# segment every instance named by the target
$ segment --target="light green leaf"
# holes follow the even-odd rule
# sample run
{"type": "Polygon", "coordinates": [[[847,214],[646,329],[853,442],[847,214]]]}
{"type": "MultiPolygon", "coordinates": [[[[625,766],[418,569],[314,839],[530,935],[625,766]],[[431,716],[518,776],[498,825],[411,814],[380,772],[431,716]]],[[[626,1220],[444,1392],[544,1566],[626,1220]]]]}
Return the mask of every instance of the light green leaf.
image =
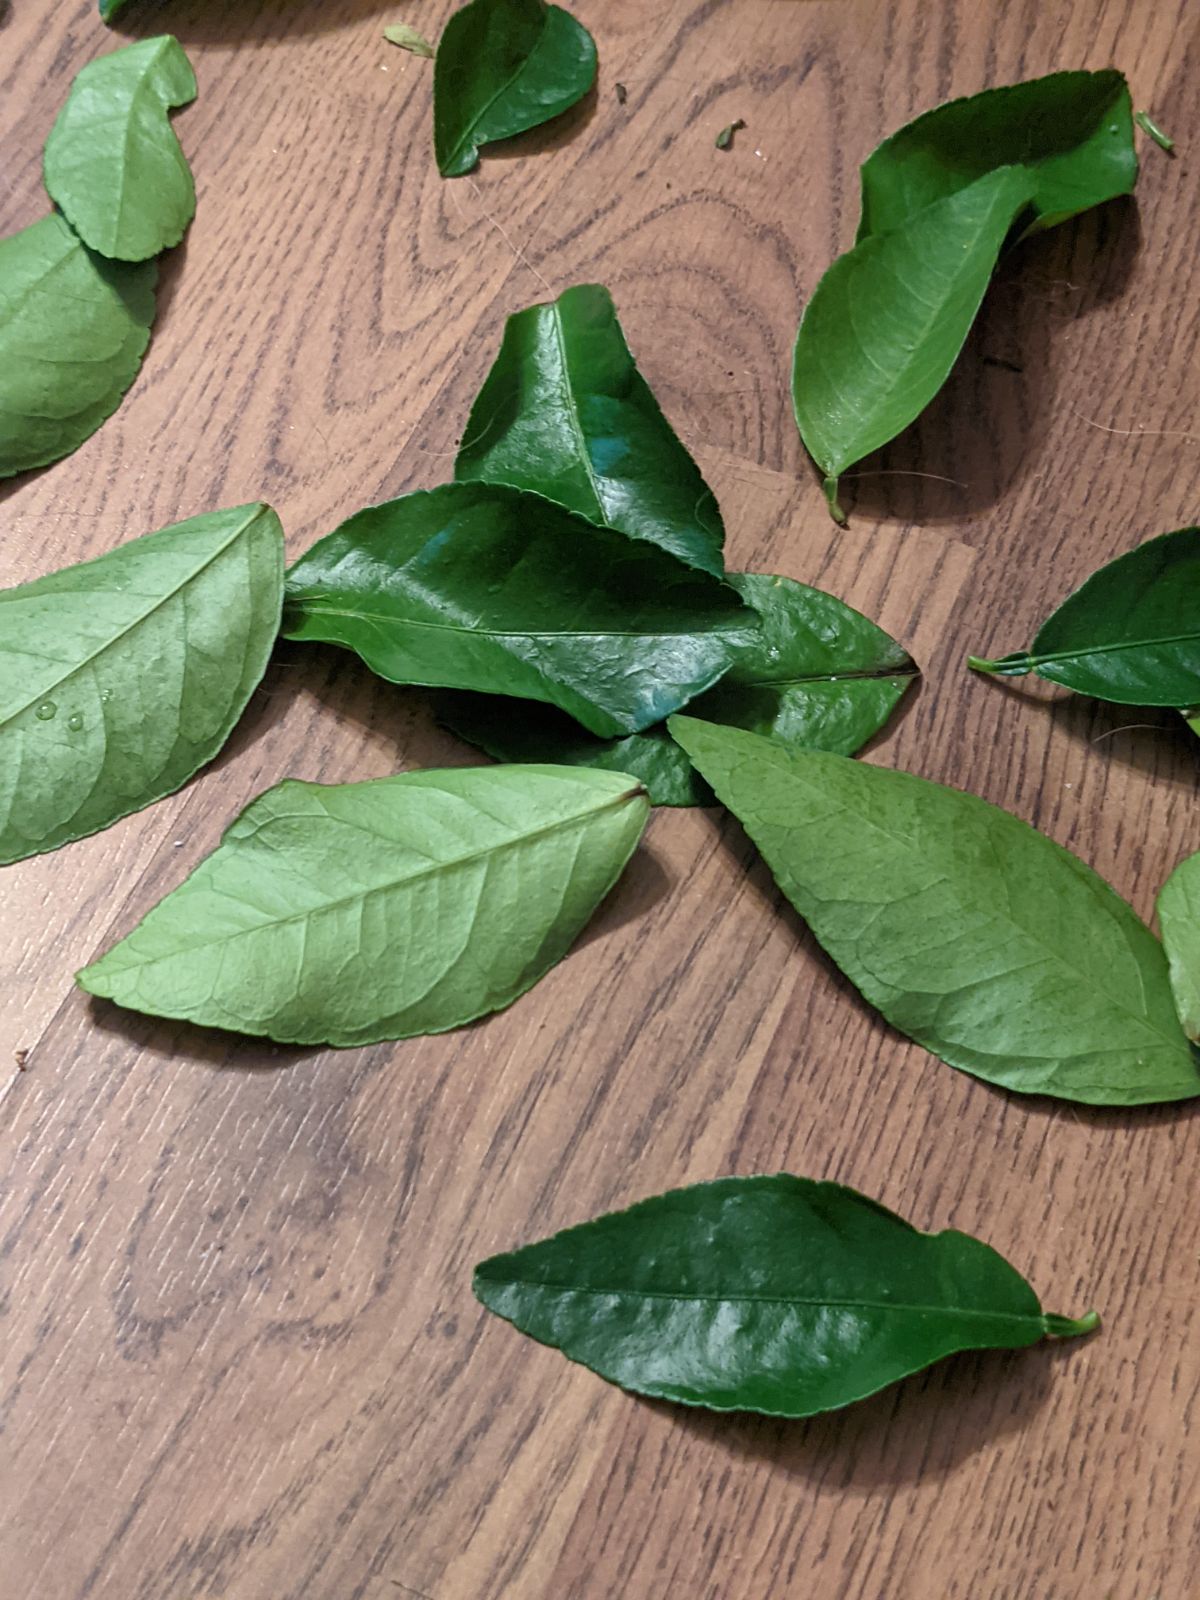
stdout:
{"type": "Polygon", "coordinates": [[[434,79],[434,128],[436,161],[443,177],[459,176],[474,169],[482,145],[508,138],[551,120],[577,103],[594,85],[597,63],[595,44],[589,32],[568,12],[543,0],[472,0],[448,20],[437,49],[434,79]]]}
{"type": "Polygon", "coordinates": [[[884,1207],[841,1185],[782,1175],[724,1178],[675,1190],[484,1262],[475,1269],[474,1292],[484,1305],[525,1332],[629,1391],[718,1411],[749,1410],[775,1416],[806,1417],[853,1403],[959,1350],[1026,1347],[1048,1336],[1069,1337],[1092,1332],[1100,1321],[1094,1312],[1076,1320],[1044,1313],[1030,1284],[990,1246],[957,1231],[923,1234],[884,1207]]]}
{"type": "Polygon", "coordinates": [[[389,26],[383,29],[385,40],[409,52],[422,57],[432,59],[435,54],[433,46],[413,27],[404,23],[389,26]]]}
{"type": "Polygon", "coordinates": [[[625,775],[548,766],[413,772],[370,782],[330,786],[288,780],[256,799],[230,828],[219,847],[122,942],[78,976],[82,988],[133,1009],[294,1043],[348,1046],[447,1030],[509,1005],[560,960],[618,877],[640,838],[650,808],[643,790],[625,775]]]}
{"type": "Polygon", "coordinates": [[[1177,1022],[1163,948],[1128,905],[1086,865],[1019,819],[975,797],[913,776],[834,756],[791,749],[749,733],[677,716],[668,725],[719,797],[742,822],[787,896],[837,965],[892,1024],[952,1065],[1010,1089],[1105,1105],[1130,1105],[1188,1098],[1200,1093],[1196,1060],[1177,1022]]]}
{"type": "Polygon", "coordinates": [[[1200,854],[1194,854],[1180,863],[1161,890],[1156,903],[1176,1009],[1180,1022],[1189,1039],[1200,1044],[1200,854]]]}
{"type": "Polygon", "coordinates": [[[253,505],[203,515],[132,541],[94,560],[0,593],[0,862],[14,861],[97,831],[175,790],[221,749],[263,673],[279,626],[283,581],[283,539],[278,518],[268,506],[253,505]]]}
{"type": "Polygon", "coordinates": [[[60,459],[84,442],[116,408],[138,371],[154,315],[155,263],[126,264],[106,261],[88,251],[64,220],[55,214],[0,242],[0,478],[60,459]]]}
{"type": "Polygon", "coordinates": [[[850,465],[894,438],[919,415],[944,384],[972,325],[1007,234],[1034,191],[1033,178],[1023,167],[1005,167],[934,203],[888,234],[870,236],[828,268],[806,308],[795,348],[793,382],[795,414],[804,443],[825,475],[827,499],[837,520],[845,520],[837,504],[837,479],[850,465]]]}
{"type": "Polygon", "coordinates": [[[188,104],[197,94],[196,80],[188,58],[174,36],[165,35],[131,44],[89,64],[79,72],[46,144],[44,158],[45,187],[69,223],[89,247],[107,257],[131,262],[144,260],[179,242],[196,209],[192,173],[169,120],[168,110],[188,104]]]}

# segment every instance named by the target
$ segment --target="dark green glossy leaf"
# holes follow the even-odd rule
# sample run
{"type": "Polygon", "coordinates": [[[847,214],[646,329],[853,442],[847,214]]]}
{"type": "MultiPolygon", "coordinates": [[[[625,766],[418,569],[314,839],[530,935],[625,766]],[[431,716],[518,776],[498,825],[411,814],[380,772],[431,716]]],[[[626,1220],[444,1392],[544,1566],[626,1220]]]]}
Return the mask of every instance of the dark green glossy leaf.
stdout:
{"type": "Polygon", "coordinates": [[[1076,1320],[1045,1313],[1028,1282],[991,1247],[960,1232],[922,1233],[882,1206],[841,1185],[781,1175],[722,1179],[678,1189],[481,1263],[474,1275],[474,1291],[483,1304],[538,1340],[630,1391],[689,1405],[801,1418],[851,1404],[957,1351],[1030,1346],[1048,1336],[1071,1337],[1098,1327],[1095,1312],[1076,1320]]]}
{"type": "Polygon", "coordinates": [[[0,478],[47,464],[75,450],[114,411],[138,372],[155,312],[155,262],[129,264],[106,261],[88,251],[61,216],[53,215],[0,242],[0,478]]]}
{"type": "Polygon", "coordinates": [[[387,41],[410,53],[430,59],[435,55],[434,49],[417,29],[408,24],[402,23],[389,26],[384,29],[384,36],[387,41]]]}
{"type": "Polygon", "coordinates": [[[825,475],[827,496],[835,516],[843,520],[836,501],[837,479],[849,466],[896,436],[920,414],[944,383],[967,337],[1010,227],[1028,203],[1035,185],[1026,169],[1006,166],[936,203],[886,235],[872,235],[836,261],[823,276],[804,313],[795,348],[793,383],[795,414],[804,443],[825,475]]]}
{"type": "Polygon", "coordinates": [[[498,695],[447,692],[438,696],[436,707],[439,720],[457,736],[502,762],[544,762],[625,772],[641,781],[653,805],[682,807],[712,804],[713,795],[662,723],[641,733],[610,739],[598,739],[557,708],[498,695]]]}
{"type": "Polygon", "coordinates": [[[90,63],[79,72],[45,146],[44,165],[46,189],[69,223],[89,247],[107,257],[127,261],[142,261],[179,242],[195,211],[195,190],[191,172],[167,113],[192,101],[198,89],[187,55],[173,36],[166,35],[134,43],[90,63]]]}
{"type": "Polygon", "coordinates": [[[202,515],[130,542],[94,560],[0,593],[0,862],[9,862],[93,833],[177,789],[220,750],[262,676],[279,625],[283,580],[283,537],[278,518],[268,506],[251,505],[202,515]]]}
{"type": "MultiPolygon", "coordinates": [[[[882,727],[917,673],[911,658],[880,628],[834,597],[789,579],[759,574],[730,574],[729,582],[759,614],[760,632],[734,653],[733,664],[720,683],[692,703],[692,712],[707,719],[746,727],[791,743],[851,755],[882,727]]],[[[711,805],[712,793],[662,726],[620,739],[602,740],[592,737],[562,713],[493,695],[452,696],[439,708],[442,719],[456,734],[500,760],[547,760],[628,771],[644,782],[654,805],[711,805]]]]}
{"type": "Polygon", "coordinates": [[[1031,650],[992,660],[971,656],[968,663],[977,670],[1013,677],[1033,671],[1044,679],[1114,703],[1185,708],[1200,701],[1200,528],[1188,527],[1149,541],[1097,571],[1049,617],[1037,633],[1031,650]]]}
{"type": "Polygon", "coordinates": [[[336,643],[357,651],[372,669],[392,681],[500,693],[556,704],[601,737],[642,730],[714,683],[752,633],[757,621],[731,588],[682,564],[658,547],[591,524],[538,497],[495,485],[463,483],[411,495],[362,511],[312,548],[289,572],[284,630],[289,637],[336,643]]]}
{"type": "Polygon", "coordinates": [[[700,771],[758,846],[784,892],[837,965],[893,1025],[954,1066],[1009,1089],[1104,1105],[1130,1105],[1188,1098],[1200,1093],[1196,1062],[1176,1019],[1163,948],[1128,905],[1086,865],[1023,821],[975,797],[916,777],[825,754],[796,751],[746,732],[675,716],[669,725],[700,771]]]}
{"type": "Polygon", "coordinates": [[[875,150],[861,168],[862,208],[858,239],[894,230],[933,203],[955,193],[1001,166],[1019,165],[1031,170],[1034,182],[1031,231],[1049,227],[1109,199],[1132,192],[1137,178],[1130,97],[1124,76],[1113,68],[1097,72],[1069,71],[985,92],[939,106],[906,125],[875,150]]]}
{"type": "Polygon", "coordinates": [[[1194,854],[1180,864],[1160,891],[1157,908],[1177,1014],[1184,1030],[1190,1040],[1200,1043],[1200,854],[1194,854]]]}
{"type": "Polygon", "coordinates": [[[473,408],[454,471],[457,480],[499,483],[536,492],[595,522],[662,546],[691,565],[721,576],[724,530],[717,503],[695,464],[674,433],[633,361],[608,291],[597,284],[570,288],[556,301],[519,312],[508,319],[501,350],[473,408]]]}
{"type": "Polygon", "coordinates": [[[98,0],[98,9],[101,17],[106,23],[110,23],[117,13],[126,4],[128,0],[98,0]]]}
{"type": "Polygon", "coordinates": [[[511,1004],[562,957],[618,877],[641,836],[649,809],[645,794],[625,775],[545,766],[413,772],[370,782],[330,786],[287,780],[256,799],[230,828],[219,847],[125,939],[77,977],[83,989],[133,1009],[294,1043],[349,1046],[444,1031],[511,1004]]]}
{"type": "Polygon", "coordinates": [[[437,49],[434,83],[435,151],[440,172],[447,177],[467,174],[477,163],[480,145],[514,136],[554,118],[578,102],[592,88],[596,74],[596,49],[590,33],[565,10],[538,0],[473,0],[450,18],[437,49]]]}

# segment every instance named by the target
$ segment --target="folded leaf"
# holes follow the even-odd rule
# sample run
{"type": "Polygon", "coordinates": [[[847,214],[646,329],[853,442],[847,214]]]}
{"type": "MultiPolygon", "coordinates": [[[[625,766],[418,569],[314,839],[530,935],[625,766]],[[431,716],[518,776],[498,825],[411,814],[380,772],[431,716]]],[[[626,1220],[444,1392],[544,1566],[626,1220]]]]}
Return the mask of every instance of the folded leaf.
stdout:
{"type": "Polygon", "coordinates": [[[402,23],[386,27],[383,31],[387,41],[409,52],[422,57],[432,59],[435,54],[434,49],[417,29],[408,24],[402,23]]]}
{"type": "Polygon", "coordinates": [[[1177,1014],[1187,1037],[1195,1043],[1200,1042],[1200,854],[1194,854],[1180,863],[1161,890],[1158,899],[1157,908],[1177,1014]]]}
{"type": "MultiPolygon", "coordinates": [[[[853,754],[882,727],[918,671],[909,656],[884,631],[836,598],[793,580],[764,574],[729,574],[729,582],[757,612],[761,630],[736,652],[726,677],[692,703],[691,712],[706,719],[745,727],[803,747],[853,754]]],[[[607,742],[590,736],[559,711],[536,709],[496,695],[449,696],[439,707],[440,718],[457,734],[501,761],[546,760],[628,771],[643,781],[655,805],[687,806],[712,804],[712,793],[662,726],[607,742]]]]}
{"type": "Polygon", "coordinates": [[[914,420],[942,387],[970,330],[1008,232],[1034,193],[1034,179],[1023,167],[1004,167],[930,206],[889,233],[872,235],[837,260],[822,278],[805,311],[795,349],[793,383],[795,414],[804,443],[825,475],[831,510],[842,521],[836,501],[837,479],[852,464],[892,439],[914,420]]]}
{"type": "Polygon", "coordinates": [[[562,957],[619,875],[639,840],[649,809],[643,790],[625,775],[543,767],[418,771],[376,781],[330,786],[287,780],[251,802],[207,859],[119,944],[77,976],[84,990],[140,1011],[294,1043],[348,1046],[447,1030],[509,1005],[562,957]]]}
{"type": "Polygon", "coordinates": [[[578,102],[593,87],[597,65],[595,45],[588,31],[564,10],[540,0],[473,0],[449,19],[437,49],[434,80],[435,152],[440,173],[447,177],[467,174],[477,163],[480,145],[514,136],[554,118],[578,102]]]}
{"type": "Polygon", "coordinates": [[[1123,74],[1113,68],[1095,72],[1069,71],[987,91],[939,106],[900,129],[875,150],[861,168],[862,208],[858,239],[892,231],[933,203],[955,193],[1001,166],[1020,165],[1030,170],[1035,185],[1031,203],[1034,218],[1030,231],[1048,228],[1099,203],[1134,191],[1138,170],[1129,91],[1123,74]]]}
{"type": "Polygon", "coordinates": [[[1098,570],[1040,627],[1031,649],[992,661],[970,656],[969,663],[974,669],[1011,677],[1031,672],[1082,693],[1120,704],[1189,708],[1200,699],[1200,528],[1188,527],[1149,541],[1098,570]]]}
{"type": "Polygon", "coordinates": [[[47,464],[75,450],[114,411],[138,372],[155,312],[155,263],[127,264],[107,261],[90,253],[63,219],[54,215],[0,241],[0,477],[47,464]]]}
{"type": "Polygon", "coordinates": [[[553,707],[499,695],[448,692],[439,695],[436,705],[438,719],[460,738],[502,762],[546,762],[628,773],[644,786],[653,806],[687,807],[714,803],[712,793],[662,723],[644,732],[605,740],[590,734],[565,713],[553,707]]]}
{"type": "Polygon", "coordinates": [[[954,1066],[1009,1089],[1104,1105],[1127,1105],[1183,1099],[1200,1093],[1196,1061],[1176,1019],[1163,948],[1128,905],[1085,864],[1019,819],[976,797],[912,776],[829,755],[796,751],[749,733],[675,716],[668,725],[722,802],[739,818],[788,897],[836,964],[893,1025],[954,1066]]]}
{"type": "Polygon", "coordinates": [[[13,861],[97,831],[175,790],[221,749],[264,671],[278,629],[283,587],[283,538],[278,518],[268,506],[252,505],[203,515],[132,541],[94,560],[0,593],[0,863],[13,861]]]}
{"type": "Polygon", "coordinates": [[[654,546],[587,523],[539,497],[495,485],[453,484],[363,510],[312,548],[288,573],[286,636],[336,643],[355,650],[374,671],[396,682],[495,692],[554,703],[601,736],[640,731],[713,684],[753,632],[757,621],[732,589],[654,546]]]}
{"type": "Polygon", "coordinates": [[[90,248],[105,256],[126,261],[142,261],[179,242],[195,211],[195,190],[190,168],[170,123],[168,110],[188,104],[198,92],[195,77],[187,57],[175,37],[166,35],[134,43],[90,63],[79,72],[44,149],[45,188],[73,228],[90,248]]]}
{"type": "Polygon", "coordinates": [[[500,483],[535,492],[595,522],[662,546],[689,564],[721,577],[724,530],[718,506],[699,470],[674,433],[633,361],[608,291],[596,284],[568,289],[557,301],[524,310],[508,318],[500,353],[474,405],[455,467],[456,480],[500,483]]]}
{"type": "Polygon", "coordinates": [[[718,1411],[747,1410],[785,1417],[806,1417],[853,1403],[957,1351],[1025,1347],[1045,1338],[1083,1335],[1099,1325],[1095,1312],[1076,1320],[1044,1313],[1028,1282],[990,1246],[959,1232],[925,1233],[848,1187],[781,1174],[723,1179],[678,1189],[484,1262],[475,1270],[474,1291],[483,1304],[532,1336],[629,1391],[718,1411]]]}

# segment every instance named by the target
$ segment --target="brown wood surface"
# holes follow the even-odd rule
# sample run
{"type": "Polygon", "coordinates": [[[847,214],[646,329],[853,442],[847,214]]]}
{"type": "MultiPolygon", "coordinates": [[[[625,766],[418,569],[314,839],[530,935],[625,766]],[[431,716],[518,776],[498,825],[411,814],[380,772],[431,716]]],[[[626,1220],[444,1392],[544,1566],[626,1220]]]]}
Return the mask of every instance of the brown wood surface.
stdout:
{"type": "MultiPolygon", "coordinates": [[[[341,781],[473,757],[432,725],[419,697],[379,682],[345,653],[284,646],[224,755],[181,793],[97,836],[1,876],[0,1593],[4,1600],[566,1600],[1184,1600],[1198,1590],[1200,1270],[1194,1197],[1200,1122],[1189,1107],[1113,1114],[1003,1095],[939,1063],[870,1013],[814,947],[736,825],[719,812],[658,812],[629,872],[570,957],[509,1012],[445,1037],[345,1052],[292,1052],[120,1013],[75,991],[71,975],[181,879],[250,796],[286,775],[341,781]],[[687,1413],[629,1398],[481,1312],[469,1290],[475,1260],[607,1208],[692,1179],[783,1168],[853,1183],[927,1227],[957,1226],[991,1240],[1061,1312],[1101,1308],[1105,1332],[1082,1345],[956,1359],[846,1412],[804,1425],[687,1413]]],[[[1097,867],[1149,917],[1161,880],[1199,842],[1196,745],[1173,718],[968,676],[963,654],[1013,649],[1088,571],[1144,537],[1196,520],[1200,467],[1200,232],[1194,148],[1200,121],[1200,19],[1193,0],[573,0],[601,49],[598,92],[559,125],[489,154],[473,177],[443,183],[430,157],[430,65],[385,45],[381,26],[403,17],[436,37],[451,0],[181,0],[128,10],[127,34],[175,29],[197,65],[201,96],[177,121],[201,196],[187,244],[166,260],[160,317],[142,373],[118,415],[69,460],[2,486],[0,583],[16,583],[197,511],[265,496],[280,509],[294,554],[361,504],[440,480],[507,313],[583,279],[609,283],[645,373],[722,498],[732,565],[763,565],[827,587],[881,620],[923,663],[925,682],[871,757],[969,788],[1031,820],[1097,867]],[[833,528],[789,417],[788,356],[800,305],[856,225],[856,165],[888,130],[938,99],[1058,68],[1115,63],[1180,145],[1174,161],[1146,142],[1138,192],[1012,253],[948,388],[919,424],[856,476],[850,531],[833,528]],[[737,116],[748,124],[725,154],[713,139],[737,116]]],[[[40,148],[74,71],[117,43],[86,0],[11,0],[0,28],[0,228],[41,216],[40,148]]]]}

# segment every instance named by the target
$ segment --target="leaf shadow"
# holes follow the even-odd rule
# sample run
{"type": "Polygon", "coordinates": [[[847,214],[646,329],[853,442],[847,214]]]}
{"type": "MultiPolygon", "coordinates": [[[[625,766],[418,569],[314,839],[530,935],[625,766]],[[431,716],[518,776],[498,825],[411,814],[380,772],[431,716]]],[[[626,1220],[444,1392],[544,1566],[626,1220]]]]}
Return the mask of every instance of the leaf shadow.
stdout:
{"type": "Polygon", "coordinates": [[[131,1046],[139,1057],[155,1060],[162,1066],[200,1065],[218,1069],[251,1072],[273,1071],[303,1062],[328,1051],[327,1046],[290,1046],[215,1028],[152,1016],[123,1008],[113,1002],[88,995],[90,1023],[101,1033],[117,1036],[131,1046]]]}
{"type": "Polygon", "coordinates": [[[236,44],[273,41],[296,35],[333,33],[376,15],[389,16],[397,9],[392,0],[289,0],[262,0],[251,8],[238,0],[128,0],[109,26],[116,44],[122,35],[128,39],[149,37],[167,30],[185,44],[236,44]]]}
{"type": "Polygon", "coordinates": [[[851,515],[921,523],[955,520],[995,505],[1031,472],[1048,444],[1047,420],[1070,356],[1061,333],[1121,297],[1131,280],[1142,240],[1136,200],[1124,197],[1092,209],[1066,223],[1014,246],[1003,256],[974,325],[945,385],[919,418],[891,442],[850,469],[843,477],[843,504],[851,515]]]}
{"type": "Polygon", "coordinates": [[[676,883],[661,861],[643,840],[615,885],[598,908],[573,945],[572,950],[578,952],[632,923],[642,919],[673,890],[676,883]]]}
{"type": "Polygon", "coordinates": [[[771,1418],[745,1413],[713,1413],[646,1399],[641,1404],[672,1418],[679,1427],[707,1444],[747,1463],[763,1463],[774,1473],[807,1480],[827,1490],[882,1489],[945,1479],[980,1449],[1027,1428],[1052,1395],[1054,1365],[1069,1355],[1072,1342],[1049,1342],[1022,1350],[987,1350],[955,1355],[847,1408],[803,1420],[771,1418]]]}

